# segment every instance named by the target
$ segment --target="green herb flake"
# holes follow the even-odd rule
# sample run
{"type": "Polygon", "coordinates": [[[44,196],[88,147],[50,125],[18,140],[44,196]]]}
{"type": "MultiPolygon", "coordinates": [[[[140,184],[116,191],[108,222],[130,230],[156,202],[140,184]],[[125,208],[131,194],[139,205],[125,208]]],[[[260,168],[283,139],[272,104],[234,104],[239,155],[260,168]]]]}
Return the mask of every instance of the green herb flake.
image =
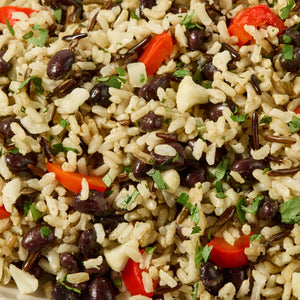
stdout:
{"type": "Polygon", "coordinates": [[[236,122],[240,123],[244,123],[248,115],[247,113],[245,116],[238,115],[232,114],[230,115],[232,116],[230,116],[233,121],[236,122]]]}
{"type": "Polygon", "coordinates": [[[170,118],[166,118],[164,122],[168,125],[171,123],[172,119],[170,118]]]}
{"type": "Polygon", "coordinates": [[[286,45],[287,44],[291,43],[292,39],[293,38],[287,35],[283,35],[283,41],[286,45]]]}
{"type": "Polygon", "coordinates": [[[195,226],[192,230],[191,234],[196,234],[201,232],[201,227],[199,226],[195,226]]]}
{"type": "Polygon", "coordinates": [[[122,79],[118,76],[114,75],[112,76],[106,81],[105,85],[107,85],[107,86],[119,89],[121,88],[122,81],[124,84],[124,79],[122,79]]]}
{"type": "Polygon", "coordinates": [[[264,196],[262,195],[258,195],[253,201],[253,202],[250,209],[244,206],[241,206],[241,208],[243,211],[248,212],[246,213],[256,214],[256,213],[264,198],[264,196]]]}
{"type": "Polygon", "coordinates": [[[46,29],[44,29],[37,24],[34,24],[32,28],[34,30],[38,31],[38,37],[33,35],[33,34],[29,37],[28,38],[24,38],[24,35],[23,38],[28,42],[29,42],[34,45],[38,47],[42,47],[45,45],[48,35],[49,31],[46,29]]]}
{"type": "Polygon", "coordinates": [[[107,173],[102,179],[103,182],[105,183],[106,187],[110,187],[113,181],[112,180],[111,178],[107,173]]]}
{"type": "Polygon", "coordinates": [[[62,143],[58,143],[53,145],[53,154],[56,155],[60,152],[65,152],[72,151],[78,154],[79,152],[76,148],[68,147],[64,147],[62,143]]]}
{"type": "Polygon", "coordinates": [[[189,76],[191,75],[190,71],[189,71],[186,69],[179,69],[181,70],[177,70],[172,74],[176,77],[182,77],[189,76]]]}
{"type": "Polygon", "coordinates": [[[259,122],[259,124],[270,124],[272,120],[272,117],[265,115],[264,115],[259,122]]]}
{"type": "Polygon", "coordinates": [[[237,214],[239,219],[242,224],[245,224],[245,212],[242,208],[243,205],[245,208],[245,201],[244,197],[241,197],[238,202],[237,201],[236,208],[237,214]]]}
{"type": "Polygon", "coordinates": [[[300,215],[299,217],[300,211],[300,196],[299,196],[292,198],[285,202],[280,205],[281,221],[284,223],[288,223],[293,224],[295,223],[300,224],[300,215]]]}
{"type": "Polygon", "coordinates": [[[167,184],[164,181],[159,170],[155,170],[154,169],[150,170],[147,174],[152,177],[152,178],[156,184],[157,186],[160,190],[164,190],[169,188],[167,184]]]}
{"type": "Polygon", "coordinates": [[[203,262],[207,262],[210,257],[210,253],[213,247],[214,246],[209,246],[207,245],[202,248],[199,246],[198,241],[196,245],[195,256],[195,264],[196,268],[199,267],[200,263],[203,262]]]}
{"type": "Polygon", "coordinates": [[[25,40],[26,40],[32,37],[33,35],[33,31],[31,31],[29,32],[22,36],[24,37],[21,37],[25,40]]]}
{"type": "Polygon", "coordinates": [[[252,242],[260,240],[262,237],[262,235],[260,234],[252,234],[254,235],[250,235],[249,240],[250,238],[250,242],[252,242]]]}
{"type": "Polygon", "coordinates": [[[59,122],[59,125],[65,129],[65,127],[66,129],[69,124],[68,120],[61,118],[59,122]]]}
{"type": "Polygon", "coordinates": [[[2,157],[3,153],[3,148],[1,146],[0,151],[0,157],[2,157]]]}
{"type": "Polygon", "coordinates": [[[294,116],[293,116],[291,121],[288,124],[290,128],[290,131],[292,134],[298,132],[300,129],[300,119],[298,117],[294,116]]]}
{"type": "Polygon", "coordinates": [[[191,13],[191,14],[185,16],[183,20],[180,24],[185,26],[187,30],[188,29],[192,29],[198,27],[196,28],[201,28],[201,26],[200,26],[195,22],[191,22],[192,19],[194,15],[195,11],[193,10],[191,13]]]}
{"type": "Polygon", "coordinates": [[[78,294],[81,294],[81,290],[80,289],[71,287],[67,285],[63,282],[59,280],[57,282],[64,287],[69,290],[74,292],[78,294]]]}
{"type": "Polygon", "coordinates": [[[7,18],[5,18],[5,21],[9,31],[12,36],[15,36],[15,32],[13,28],[9,22],[7,18]]]}
{"type": "Polygon", "coordinates": [[[119,76],[124,77],[126,74],[126,70],[124,68],[120,67],[119,68],[118,66],[117,71],[119,75],[119,76]]]}
{"type": "Polygon", "coordinates": [[[173,163],[177,161],[179,156],[178,152],[176,150],[176,155],[174,157],[172,161],[173,163]]]}
{"type": "Polygon", "coordinates": [[[142,72],[140,75],[140,81],[142,84],[145,80],[145,76],[142,72]]]}
{"type": "Polygon", "coordinates": [[[130,9],[130,18],[133,19],[139,19],[139,18],[132,9],[131,11],[130,9]]]}
{"type": "Polygon", "coordinates": [[[31,203],[29,209],[30,211],[34,222],[35,222],[39,219],[42,213],[42,212],[37,209],[36,207],[36,203],[32,203],[32,205],[31,203]]]}
{"type": "Polygon", "coordinates": [[[216,168],[216,172],[215,174],[217,181],[221,181],[225,176],[228,169],[229,163],[229,159],[223,157],[221,161],[216,168]]]}
{"type": "Polygon", "coordinates": [[[206,129],[206,126],[200,122],[198,121],[197,120],[196,125],[198,131],[206,129]]]}
{"type": "Polygon", "coordinates": [[[186,193],[181,193],[177,199],[177,202],[187,207],[189,202],[189,195],[186,193]]]}
{"type": "Polygon", "coordinates": [[[145,249],[147,253],[147,254],[151,255],[149,254],[153,254],[157,247],[149,247],[151,246],[145,248],[145,249]]]}
{"type": "Polygon", "coordinates": [[[42,79],[40,77],[36,76],[32,76],[26,79],[26,80],[22,82],[18,89],[19,91],[23,88],[30,82],[32,82],[34,84],[35,88],[35,93],[36,95],[40,95],[43,94],[44,90],[43,86],[42,85],[42,79]]]}
{"type": "Polygon", "coordinates": [[[263,174],[265,174],[272,169],[269,168],[271,167],[268,167],[263,170],[263,174]]]}
{"type": "Polygon", "coordinates": [[[42,238],[49,236],[52,232],[50,228],[47,226],[43,226],[40,230],[40,231],[42,238]]]}
{"type": "Polygon", "coordinates": [[[224,192],[222,184],[220,181],[217,181],[215,185],[216,190],[217,192],[216,197],[220,199],[226,198],[226,194],[224,192]]]}
{"type": "Polygon", "coordinates": [[[118,279],[113,280],[113,285],[116,287],[121,287],[122,285],[122,279],[120,278],[116,278],[118,279]]]}
{"type": "Polygon", "coordinates": [[[123,172],[130,174],[128,173],[132,172],[132,166],[130,165],[126,165],[125,167],[124,165],[123,172]]]}
{"type": "Polygon", "coordinates": [[[291,10],[295,4],[294,0],[289,0],[287,5],[280,10],[280,17],[282,20],[286,19],[289,15],[291,10]]]}
{"type": "Polygon", "coordinates": [[[132,194],[133,195],[126,195],[125,199],[122,203],[123,206],[127,207],[131,205],[140,194],[136,189],[132,194]]]}
{"type": "Polygon", "coordinates": [[[196,224],[198,224],[200,220],[200,214],[197,204],[194,205],[190,207],[191,216],[191,220],[196,224]]]}
{"type": "Polygon", "coordinates": [[[288,44],[284,44],[282,50],[283,57],[285,61],[289,61],[293,59],[293,53],[294,49],[293,45],[288,44]]]}
{"type": "Polygon", "coordinates": [[[19,149],[16,147],[14,147],[10,152],[14,154],[18,154],[19,153],[19,149]]]}
{"type": "Polygon", "coordinates": [[[53,15],[55,19],[58,23],[61,23],[62,17],[62,9],[60,8],[55,10],[54,9],[53,15]]]}
{"type": "Polygon", "coordinates": [[[193,286],[192,300],[197,300],[198,298],[197,299],[198,291],[198,287],[199,283],[195,283],[193,286]]]}
{"type": "Polygon", "coordinates": [[[23,113],[25,113],[26,110],[24,106],[21,106],[20,111],[23,113]]]}
{"type": "Polygon", "coordinates": [[[212,86],[212,81],[206,80],[202,80],[204,81],[200,81],[202,82],[200,83],[202,87],[204,87],[206,89],[210,89],[212,86]]]}

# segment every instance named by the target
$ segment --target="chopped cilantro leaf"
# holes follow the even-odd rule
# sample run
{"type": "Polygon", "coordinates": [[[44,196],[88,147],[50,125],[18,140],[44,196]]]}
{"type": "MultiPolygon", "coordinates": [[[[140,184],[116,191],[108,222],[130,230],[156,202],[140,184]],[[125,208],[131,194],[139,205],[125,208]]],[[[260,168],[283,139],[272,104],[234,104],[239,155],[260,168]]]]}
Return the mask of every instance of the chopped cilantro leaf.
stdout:
{"type": "Polygon", "coordinates": [[[132,173],[132,166],[130,165],[126,165],[128,166],[124,166],[123,171],[129,174],[131,171],[132,173]]]}
{"type": "Polygon", "coordinates": [[[122,285],[122,279],[120,278],[116,278],[118,279],[113,280],[113,285],[116,287],[121,287],[122,285]]]}
{"type": "Polygon", "coordinates": [[[65,152],[72,151],[76,153],[80,153],[79,152],[76,148],[66,147],[64,147],[62,143],[56,143],[58,144],[54,144],[53,146],[54,150],[53,148],[53,154],[56,155],[60,152],[65,152]]]}
{"type": "Polygon", "coordinates": [[[229,159],[223,157],[221,161],[216,168],[216,172],[215,174],[217,181],[221,181],[225,176],[229,165],[229,159]]]}
{"type": "Polygon", "coordinates": [[[245,116],[231,114],[231,116],[230,116],[233,121],[240,123],[244,123],[248,115],[247,113],[245,116]]]}
{"type": "Polygon", "coordinates": [[[142,72],[140,75],[140,81],[142,84],[145,80],[145,76],[142,72]]]}
{"type": "Polygon", "coordinates": [[[18,89],[19,89],[19,91],[24,87],[30,82],[32,81],[35,87],[35,91],[36,95],[38,95],[43,94],[44,90],[43,86],[42,85],[42,79],[40,77],[36,76],[32,76],[26,79],[26,80],[22,82],[18,89]]]}
{"type": "Polygon", "coordinates": [[[220,181],[217,181],[215,185],[215,187],[217,192],[216,197],[220,199],[222,199],[226,197],[226,193],[225,195],[222,184],[220,181]]]}
{"type": "Polygon", "coordinates": [[[30,211],[34,222],[35,222],[39,219],[42,213],[42,212],[37,209],[36,207],[36,203],[32,203],[32,205],[31,203],[29,209],[30,211]]]}
{"type": "Polygon", "coordinates": [[[213,247],[214,246],[209,246],[207,245],[202,248],[200,247],[198,243],[196,244],[195,259],[195,266],[198,267],[202,261],[205,262],[207,262],[210,256],[210,253],[213,247]]]}
{"type": "Polygon", "coordinates": [[[59,280],[57,282],[64,287],[69,290],[74,292],[78,294],[81,294],[81,290],[80,289],[71,287],[67,285],[63,282],[59,280]]]}
{"type": "Polygon", "coordinates": [[[200,26],[195,22],[191,22],[192,19],[194,15],[195,11],[193,10],[191,13],[191,14],[185,16],[182,22],[181,21],[181,25],[183,25],[187,28],[185,29],[192,29],[197,27],[200,28],[202,27],[200,26]]]}
{"type": "Polygon", "coordinates": [[[249,210],[247,207],[243,206],[241,206],[241,209],[245,211],[246,212],[253,214],[257,214],[256,213],[260,205],[264,198],[264,196],[262,195],[260,195],[256,197],[253,201],[251,208],[249,210]]]}
{"type": "Polygon", "coordinates": [[[154,253],[154,251],[155,251],[157,247],[146,247],[145,249],[147,253],[147,254],[151,255],[150,254],[154,253]]]}
{"type": "Polygon", "coordinates": [[[272,117],[265,115],[264,115],[259,122],[259,124],[270,124],[272,120],[272,117]]]}
{"type": "Polygon", "coordinates": [[[284,44],[282,50],[283,57],[285,61],[288,61],[293,59],[293,53],[294,49],[293,45],[288,44],[284,44]]]}
{"type": "Polygon", "coordinates": [[[177,70],[172,74],[176,77],[183,77],[191,75],[190,71],[189,71],[185,69],[179,69],[181,70],[177,70]]]}
{"type": "Polygon", "coordinates": [[[295,223],[300,224],[300,215],[299,217],[300,211],[300,196],[299,196],[292,198],[285,202],[280,205],[281,221],[284,223],[289,223],[291,224],[295,223]]]}
{"type": "Polygon", "coordinates": [[[40,230],[40,231],[42,238],[49,236],[52,232],[50,228],[47,226],[43,226],[40,230]]]}
{"type": "Polygon", "coordinates": [[[197,300],[198,298],[197,299],[198,291],[198,287],[199,283],[195,283],[193,286],[192,300],[197,300]]]}
{"type": "Polygon", "coordinates": [[[34,24],[32,28],[34,30],[38,31],[39,36],[33,36],[33,33],[29,38],[28,36],[27,38],[27,34],[23,36],[23,38],[24,39],[29,42],[38,47],[42,47],[45,45],[48,35],[49,31],[46,29],[44,29],[37,24],[34,24]],[[25,37],[26,35],[26,38],[24,38],[25,37]]]}
{"type": "Polygon", "coordinates": [[[168,186],[164,181],[159,170],[155,170],[153,169],[151,170],[147,173],[147,174],[152,177],[152,178],[156,184],[159,189],[162,190],[168,189],[168,186]]]}
{"type": "Polygon", "coordinates": [[[242,224],[245,224],[245,212],[242,208],[243,205],[245,208],[245,202],[244,197],[241,197],[238,202],[237,201],[236,208],[237,214],[239,219],[242,224]]]}
{"type": "Polygon", "coordinates": [[[199,226],[195,226],[192,230],[191,234],[195,234],[201,232],[201,227],[199,226]]]}
{"type": "Polygon", "coordinates": [[[286,45],[287,44],[291,43],[292,39],[293,38],[287,35],[283,35],[283,41],[286,45]]]}
{"type": "Polygon", "coordinates": [[[61,118],[59,122],[59,125],[65,129],[69,124],[68,120],[61,118]]]}
{"type": "Polygon", "coordinates": [[[250,235],[249,240],[250,238],[250,242],[253,242],[257,240],[260,240],[262,236],[261,234],[252,234],[254,235],[250,235]]]}
{"type": "Polygon", "coordinates": [[[19,149],[16,147],[14,147],[10,152],[14,154],[18,154],[19,153],[19,149]]]}
{"type": "Polygon", "coordinates": [[[133,195],[126,195],[126,196],[123,202],[122,203],[123,206],[127,207],[131,205],[139,195],[140,193],[136,190],[131,194],[133,195]]]}
{"type": "Polygon", "coordinates": [[[58,23],[61,23],[62,17],[62,9],[60,8],[55,10],[54,9],[53,15],[55,19],[56,19],[58,23]]]}
{"type": "Polygon", "coordinates": [[[26,111],[25,107],[23,106],[21,106],[20,111],[23,113],[27,112],[26,111]]]}
{"type": "Polygon", "coordinates": [[[290,12],[292,8],[295,4],[294,0],[289,0],[287,5],[285,7],[281,8],[280,13],[280,17],[282,20],[286,19],[289,15],[290,12]]]}
{"type": "Polygon", "coordinates": [[[5,18],[5,21],[9,31],[12,36],[15,36],[15,32],[13,28],[9,22],[7,18],[5,18]]]}
{"type": "Polygon", "coordinates": [[[118,66],[117,71],[119,75],[120,77],[121,75],[121,77],[126,75],[126,70],[123,68],[119,67],[118,66]]]}
{"type": "Polygon", "coordinates": [[[33,31],[28,32],[27,34],[23,35],[22,39],[23,38],[25,40],[26,40],[32,37],[33,35],[33,31]]]}
{"type": "Polygon", "coordinates": [[[177,199],[177,202],[181,204],[182,204],[182,205],[187,207],[187,206],[189,202],[189,195],[185,193],[181,193],[177,199]]]}
{"type": "Polygon", "coordinates": [[[130,9],[130,18],[133,19],[139,19],[139,18],[132,9],[131,11],[130,9]]]}
{"type": "Polygon", "coordinates": [[[294,116],[293,116],[291,121],[288,123],[290,128],[290,131],[292,134],[299,131],[300,129],[300,119],[298,117],[294,116]]]}
{"type": "Polygon", "coordinates": [[[190,207],[191,216],[191,220],[194,222],[196,223],[194,224],[198,224],[200,220],[200,215],[199,210],[197,204],[194,205],[190,207]]]}

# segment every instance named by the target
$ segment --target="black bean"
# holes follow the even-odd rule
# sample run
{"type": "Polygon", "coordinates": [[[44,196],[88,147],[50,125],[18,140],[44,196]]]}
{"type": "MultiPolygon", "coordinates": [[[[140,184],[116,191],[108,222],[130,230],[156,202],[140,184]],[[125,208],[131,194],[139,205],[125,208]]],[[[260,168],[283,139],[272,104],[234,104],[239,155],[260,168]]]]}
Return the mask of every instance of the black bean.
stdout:
{"type": "Polygon", "coordinates": [[[185,186],[189,188],[193,188],[194,187],[196,183],[201,182],[201,183],[205,181],[206,173],[205,168],[201,166],[200,166],[196,168],[188,168],[183,171],[180,175],[180,181],[182,186],[185,186]]]}
{"type": "Polygon", "coordinates": [[[74,273],[79,272],[79,268],[78,263],[75,257],[75,256],[70,253],[66,252],[64,252],[60,254],[60,263],[62,267],[66,268],[69,272],[70,273],[74,273]]]}
{"type": "Polygon", "coordinates": [[[150,154],[153,158],[155,162],[153,166],[156,169],[172,169],[170,168],[177,169],[182,169],[185,163],[186,155],[184,147],[180,144],[176,142],[171,142],[166,145],[168,145],[174,148],[177,152],[175,156],[169,156],[156,154],[154,150],[150,152],[150,154]]]}
{"type": "Polygon", "coordinates": [[[47,74],[50,79],[57,80],[64,78],[68,73],[70,71],[75,60],[75,58],[74,53],[70,50],[68,50],[64,49],[66,50],[61,50],[54,54],[54,55],[50,60],[48,64],[47,70],[47,74]]]}
{"type": "Polygon", "coordinates": [[[100,246],[97,242],[97,238],[96,233],[94,229],[88,229],[90,230],[83,231],[80,236],[78,244],[80,253],[82,253],[85,258],[97,257],[99,254],[100,246]]]}
{"type": "Polygon", "coordinates": [[[200,276],[203,284],[205,288],[209,293],[213,295],[217,295],[219,290],[223,285],[223,269],[217,266],[213,263],[209,261],[201,264],[200,271],[200,276]]]}
{"type": "Polygon", "coordinates": [[[235,162],[234,163],[231,168],[231,171],[234,171],[239,173],[244,179],[253,180],[252,172],[257,169],[261,169],[263,170],[268,167],[267,161],[263,160],[255,160],[251,158],[245,158],[247,159],[242,159],[235,162]]]}
{"type": "Polygon", "coordinates": [[[284,38],[288,37],[292,40],[287,42],[297,47],[300,47],[300,29],[298,25],[291,27],[289,27],[285,28],[282,32],[279,37],[279,42],[280,44],[284,44],[284,38]]]}
{"type": "Polygon", "coordinates": [[[146,17],[143,12],[143,9],[147,8],[151,9],[152,7],[156,5],[156,0],[140,0],[139,3],[139,7],[140,17],[146,19],[146,17]]]}
{"type": "Polygon", "coordinates": [[[223,269],[224,279],[225,282],[232,282],[236,289],[238,291],[243,281],[247,279],[248,277],[248,273],[249,269],[248,266],[243,266],[241,267],[231,268],[227,268],[223,269]]]}
{"type": "Polygon", "coordinates": [[[111,104],[111,101],[109,100],[110,96],[109,91],[109,87],[104,83],[106,82],[102,82],[94,86],[90,92],[90,98],[88,99],[88,103],[91,105],[99,105],[106,108],[111,104]]]}
{"type": "Polygon", "coordinates": [[[4,53],[5,55],[5,51],[1,51],[0,54],[0,74],[6,74],[10,71],[12,67],[12,63],[8,62],[6,62],[3,58],[4,53]]]}
{"type": "Polygon", "coordinates": [[[135,178],[139,180],[143,180],[143,179],[147,178],[147,174],[146,174],[151,168],[150,166],[146,164],[142,161],[138,159],[136,159],[133,164],[133,174],[135,178]]]}
{"type": "Polygon", "coordinates": [[[112,285],[109,279],[104,277],[96,277],[91,283],[89,287],[89,299],[92,300],[112,300],[116,299],[112,285]]]}
{"type": "Polygon", "coordinates": [[[103,225],[105,232],[107,235],[117,227],[119,223],[125,222],[123,215],[109,214],[111,215],[106,216],[102,216],[97,219],[99,223],[100,223],[103,225]]]}
{"type": "Polygon", "coordinates": [[[235,104],[231,101],[228,100],[227,102],[223,103],[216,103],[218,104],[209,103],[206,105],[205,106],[208,118],[213,121],[215,122],[217,121],[219,117],[223,116],[223,111],[227,106],[233,113],[236,107],[235,104]]]}
{"type": "Polygon", "coordinates": [[[52,298],[55,300],[80,300],[81,298],[81,294],[75,292],[66,288],[60,284],[58,283],[56,283],[53,287],[51,293],[52,298]]]}
{"type": "Polygon", "coordinates": [[[210,62],[206,62],[201,68],[201,72],[205,79],[210,80],[208,81],[213,81],[214,77],[214,73],[218,71],[220,71],[210,62]]]}
{"type": "Polygon", "coordinates": [[[108,204],[103,195],[103,194],[98,191],[94,190],[90,190],[89,193],[88,199],[84,200],[80,200],[81,194],[82,193],[79,193],[73,198],[72,205],[75,210],[85,213],[91,214],[95,216],[99,216],[103,214],[108,208],[108,204]]]}
{"type": "Polygon", "coordinates": [[[28,165],[29,164],[36,165],[37,163],[37,154],[33,152],[28,153],[24,155],[23,155],[19,153],[14,153],[10,152],[6,154],[5,159],[6,164],[9,169],[16,172],[25,171],[29,170],[28,165]]]}
{"type": "Polygon", "coordinates": [[[138,91],[138,96],[143,98],[147,101],[150,101],[151,99],[155,100],[159,100],[157,93],[158,88],[161,87],[164,89],[169,88],[171,87],[169,78],[165,76],[161,76],[157,77],[140,88],[139,93],[138,91]]]}
{"type": "Polygon", "coordinates": [[[200,28],[194,28],[190,30],[188,30],[187,29],[186,34],[188,41],[188,48],[192,51],[200,50],[205,40],[204,30],[200,28]]]}
{"type": "Polygon", "coordinates": [[[107,275],[110,269],[108,264],[104,257],[101,265],[96,268],[92,268],[88,269],[84,268],[84,272],[86,272],[90,274],[91,275],[95,275],[102,276],[107,275]]]}
{"type": "Polygon", "coordinates": [[[18,119],[11,117],[7,117],[9,118],[2,119],[0,122],[0,133],[4,138],[8,138],[10,139],[14,136],[14,132],[11,129],[11,123],[15,122],[19,124],[20,124],[20,121],[18,119]]]}
{"type": "Polygon", "coordinates": [[[294,47],[293,50],[293,58],[290,60],[286,60],[283,55],[280,60],[281,67],[285,70],[289,72],[295,72],[299,70],[300,70],[300,47],[294,47]]]}
{"type": "Polygon", "coordinates": [[[277,201],[273,200],[272,200],[268,197],[266,197],[260,206],[257,211],[257,218],[261,220],[271,220],[275,217],[279,210],[279,204],[277,201]]]}
{"type": "Polygon", "coordinates": [[[160,129],[163,123],[163,116],[157,115],[152,111],[149,112],[149,113],[144,116],[140,119],[139,119],[138,123],[140,127],[143,131],[149,132],[160,129]]]}
{"type": "Polygon", "coordinates": [[[41,250],[45,247],[53,242],[56,238],[54,234],[54,228],[51,227],[47,225],[45,225],[39,224],[41,225],[37,225],[29,230],[24,236],[22,240],[22,246],[27,250],[30,252],[36,252],[41,250]]]}

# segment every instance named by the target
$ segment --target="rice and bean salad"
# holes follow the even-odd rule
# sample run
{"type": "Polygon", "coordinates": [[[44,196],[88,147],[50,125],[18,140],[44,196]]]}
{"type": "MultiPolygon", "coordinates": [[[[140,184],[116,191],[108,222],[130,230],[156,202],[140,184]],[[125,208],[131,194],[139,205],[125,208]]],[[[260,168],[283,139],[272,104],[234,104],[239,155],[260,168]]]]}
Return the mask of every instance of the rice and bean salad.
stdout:
{"type": "Polygon", "coordinates": [[[46,298],[103,300],[114,299],[163,300],[180,299],[300,299],[300,147],[300,2],[296,0],[218,0],[214,1],[186,0],[1,0],[0,7],[0,242],[0,285],[15,284],[22,294],[36,294],[39,289],[46,298]]]}

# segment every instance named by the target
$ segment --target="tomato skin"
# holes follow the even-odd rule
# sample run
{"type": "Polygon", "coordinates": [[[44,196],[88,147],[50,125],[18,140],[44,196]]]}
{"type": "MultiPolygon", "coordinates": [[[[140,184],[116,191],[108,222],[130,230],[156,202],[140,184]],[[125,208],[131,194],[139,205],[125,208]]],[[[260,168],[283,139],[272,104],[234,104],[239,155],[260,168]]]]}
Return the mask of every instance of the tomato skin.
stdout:
{"type": "Polygon", "coordinates": [[[261,4],[247,9],[243,11],[233,18],[229,27],[228,26],[228,31],[231,36],[236,36],[239,40],[238,44],[241,46],[252,40],[252,36],[244,29],[244,25],[252,25],[258,27],[266,26],[270,25],[279,29],[279,35],[285,27],[284,22],[277,17],[273,13],[267,5],[261,4]]]}
{"type": "Polygon", "coordinates": [[[210,259],[219,266],[225,268],[233,268],[248,265],[248,259],[244,251],[245,247],[249,247],[250,243],[249,235],[244,235],[235,241],[234,245],[231,245],[225,241],[225,239],[221,237],[214,237],[208,244],[208,246],[213,246],[213,247],[210,253],[211,256],[210,259]]]}
{"type": "Polygon", "coordinates": [[[4,219],[9,218],[11,214],[8,212],[6,210],[4,206],[0,206],[0,219],[4,219]]]}
{"type": "Polygon", "coordinates": [[[300,114],[300,107],[296,108],[294,112],[297,114],[300,114]]]}
{"type": "MultiPolygon", "coordinates": [[[[142,279],[142,272],[147,271],[146,269],[140,269],[139,265],[141,264],[136,262],[135,262],[131,259],[129,259],[125,267],[122,272],[122,278],[125,285],[127,289],[133,296],[138,295],[142,295],[150,298],[153,296],[154,292],[148,293],[145,291],[142,279]]],[[[153,279],[153,289],[154,291],[157,285],[157,281],[153,279]]],[[[145,252],[142,249],[141,253],[145,252]]]]}
{"type": "Polygon", "coordinates": [[[171,34],[169,29],[169,31],[161,33],[161,34],[154,36],[146,47],[144,51],[138,59],[138,61],[143,62],[145,65],[147,74],[150,75],[154,74],[158,69],[163,61],[170,55],[173,50],[174,47],[171,34]]]}
{"type": "Polygon", "coordinates": [[[18,21],[20,21],[17,19],[13,19],[12,14],[15,12],[23,12],[28,16],[32,13],[37,11],[30,8],[13,6],[2,6],[4,7],[0,7],[0,22],[4,24],[6,24],[5,19],[7,19],[11,26],[12,24],[12,26],[18,21]]]}
{"type": "Polygon", "coordinates": [[[89,189],[96,190],[102,193],[105,191],[106,187],[105,183],[102,181],[102,177],[101,176],[85,175],[73,172],[69,172],[63,171],[61,166],[57,164],[51,163],[48,160],[46,164],[46,169],[50,172],[54,172],[56,180],[62,185],[69,190],[75,193],[79,193],[81,190],[81,182],[84,177],[87,181],[89,185],[89,189]]]}

